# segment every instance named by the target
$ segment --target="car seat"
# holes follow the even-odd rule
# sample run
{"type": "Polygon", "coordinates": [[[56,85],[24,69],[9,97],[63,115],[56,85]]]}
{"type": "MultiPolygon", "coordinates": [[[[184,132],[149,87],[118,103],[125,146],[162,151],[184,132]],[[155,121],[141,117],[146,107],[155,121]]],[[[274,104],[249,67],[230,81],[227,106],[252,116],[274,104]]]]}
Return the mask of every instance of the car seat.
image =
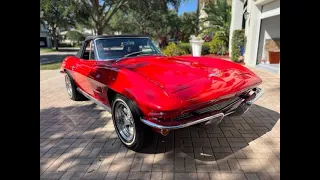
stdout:
{"type": "Polygon", "coordinates": [[[137,45],[128,45],[124,46],[124,53],[127,54],[134,53],[135,52],[139,52],[140,50],[139,46],[137,45]]]}

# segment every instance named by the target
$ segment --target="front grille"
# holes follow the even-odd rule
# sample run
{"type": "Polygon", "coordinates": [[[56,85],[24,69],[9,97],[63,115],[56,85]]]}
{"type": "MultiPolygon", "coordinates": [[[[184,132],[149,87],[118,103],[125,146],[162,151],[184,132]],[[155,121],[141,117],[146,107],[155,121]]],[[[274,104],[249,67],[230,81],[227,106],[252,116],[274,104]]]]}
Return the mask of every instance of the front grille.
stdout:
{"type": "Polygon", "coordinates": [[[203,108],[195,111],[195,112],[199,114],[215,111],[217,111],[222,109],[230,104],[232,104],[232,103],[237,101],[241,98],[237,97],[232,97],[234,98],[231,98],[225,101],[219,102],[221,103],[214,104],[208,107],[203,108]]]}
{"type": "Polygon", "coordinates": [[[216,111],[222,110],[222,109],[231,104],[241,99],[241,98],[236,96],[229,99],[212,105],[195,111],[189,113],[185,113],[179,116],[172,119],[174,121],[180,120],[188,118],[205,113],[216,111]]]}

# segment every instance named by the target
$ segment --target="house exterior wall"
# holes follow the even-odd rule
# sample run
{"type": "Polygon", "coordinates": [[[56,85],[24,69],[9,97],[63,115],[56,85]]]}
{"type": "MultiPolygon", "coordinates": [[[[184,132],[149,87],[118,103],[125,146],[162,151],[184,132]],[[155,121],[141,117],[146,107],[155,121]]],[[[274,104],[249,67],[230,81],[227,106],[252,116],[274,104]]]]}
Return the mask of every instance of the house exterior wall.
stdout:
{"type": "Polygon", "coordinates": [[[259,37],[261,18],[261,6],[256,6],[254,1],[252,0],[248,0],[247,12],[249,13],[249,16],[247,20],[248,22],[248,26],[246,26],[247,32],[246,43],[245,48],[246,46],[245,53],[245,64],[249,66],[250,67],[255,67],[256,65],[257,54],[259,37]]]}
{"type": "Polygon", "coordinates": [[[51,48],[52,47],[51,38],[51,37],[48,31],[42,23],[40,26],[40,37],[42,37],[46,38],[46,44],[48,48],[51,48]]]}
{"type": "Polygon", "coordinates": [[[271,39],[280,38],[280,0],[260,0],[256,1],[252,0],[248,0],[247,10],[249,14],[248,18],[246,21],[246,27],[245,31],[246,37],[246,42],[245,63],[250,67],[255,67],[258,62],[265,57],[264,44],[267,39],[271,39]]]}
{"type": "Polygon", "coordinates": [[[264,19],[262,19],[261,24],[259,41],[258,54],[257,60],[259,63],[261,59],[262,59],[266,60],[265,49],[265,41],[269,39],[279,39],[280,37],[280,15],[276,16],[275,16],[264,19]]]}
{"type": "MultiPolygon", "coordinates": [[[[280,0],[244,0],[244,2],[248,1],[247,2],[246,10],[248,14],[245,24],[245,35],[246,39],[245,50],[245,62],[247,66],[251,67],[255,67],[258,61],[265,57],[264,44],[267,39],[271,39],[280,38],[280,0]]],[[[242,22],[242,18],[244,11],[245,13],[242,0],[232,0],[232,18],[230,27],[229,48],[230,55],[231,53],[232,32],[237,29],[241,29],[242,22]]],[[[280,73],[280,67],[279,70],[280,73]]]]}

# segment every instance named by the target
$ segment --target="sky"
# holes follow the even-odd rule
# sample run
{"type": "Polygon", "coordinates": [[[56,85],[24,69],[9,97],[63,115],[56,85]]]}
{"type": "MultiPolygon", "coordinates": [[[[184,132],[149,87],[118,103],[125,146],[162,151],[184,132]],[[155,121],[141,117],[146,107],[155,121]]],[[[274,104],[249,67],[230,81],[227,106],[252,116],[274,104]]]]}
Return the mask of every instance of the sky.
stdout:
{"type": "Polygon", "coordinates": [[[197,0],[187,0],[186,2],[182,2],[180,6],[178,11],[178,15],[180,15],[185,12],[189,12],[196,11],[197,5],[197,0]]]}

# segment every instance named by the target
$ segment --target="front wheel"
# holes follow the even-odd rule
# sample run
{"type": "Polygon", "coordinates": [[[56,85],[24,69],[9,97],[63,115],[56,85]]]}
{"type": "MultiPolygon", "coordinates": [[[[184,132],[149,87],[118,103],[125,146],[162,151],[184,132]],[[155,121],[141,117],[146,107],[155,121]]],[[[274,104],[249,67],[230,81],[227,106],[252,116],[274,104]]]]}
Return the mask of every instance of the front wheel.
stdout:
{"type": "Polygon", "coordinates": [[[65,83],[67,91],[69,98],[75,101],[84,100],[85,98],[84,96],[77,91],[77,88],[74,81],[72,77],[69,73],[70,72],[65,72],[65,83]]]}
{"type": "Polygon", "coordinates": [[[141,113],[139,111],[137,107],[132,101],[125,97],[121,95],[117,94],[114,99],[112,103],[112,117],[115,129],[117,134],[121,141],[126,147],[135,151],[137,151],[141,149],[145,143],[147,135],[146,134],[149,130],[150,128],[141,122],[140,117],[141,117],[141,113]]]}

